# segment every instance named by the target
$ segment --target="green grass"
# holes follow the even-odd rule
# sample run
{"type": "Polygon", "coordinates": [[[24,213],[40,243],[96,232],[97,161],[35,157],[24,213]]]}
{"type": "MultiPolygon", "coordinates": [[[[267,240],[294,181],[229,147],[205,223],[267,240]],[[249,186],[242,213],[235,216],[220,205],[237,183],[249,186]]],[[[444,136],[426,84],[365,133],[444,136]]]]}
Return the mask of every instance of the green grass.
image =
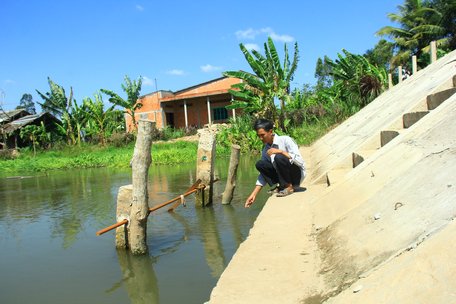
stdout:
{"type": "Polygon", "coordinates": [[[301,126],[291,129],[288,135],[294,139],[298,145],[310,146],[317,140],[339,124],[332,118],[326,118],[310,124],[304,124],[301,126]]]}
{"type": "MultiPolygon", "coordinates": [[[[31,149],[26,149],[22,150],[19,157],[15,159],[0,160],[0,175],[5,176],[30,172],[42,172],[52,170],[61,170],[77,168],[111,167],[116,168],[128,168],[133,154],[134,146],[134,142],[124,147],[116,147],[112,146],[102,147],[96,145],[66,146],[45,151],[38,151],[35,157],[31,149]]],[[[174,164],[196,162],[197,146],[197,142],[179,141],[153,143],[152,148],[152,165],[174,164]]],[[[310,145],[325,134],[337,124],[334,119],[328,118],[293,128],[288,134],[300,145],[310,145]]],[[[222,140],[221,145],[217,145],[217,155],[229,155],[231,150],[231,145],[223,144],[222,140]]]]}
{"type": "MultiPolygon", "coordinates": [[[[124,147],[103,147],[91,145],[85,145],[80,147],[74,146],[69,146],[59,149],[55,149],[48,151],[39,151],[34,157],[32,151],[26,149],[20,152],[19,158],[8,160],[0,160],[0,171],[2,175],[8,175],[17,173],[36,172],[41,172],[50,170],[80,168],[107,167],[125,168],[129,167],[134,148],[134,143],[124,147]]],[[[196,161],[197,143],[195,142],[176,141],[172,143],[154,143],[152,146],[152,165],[171,164],[175,164],[196,161]]]]}

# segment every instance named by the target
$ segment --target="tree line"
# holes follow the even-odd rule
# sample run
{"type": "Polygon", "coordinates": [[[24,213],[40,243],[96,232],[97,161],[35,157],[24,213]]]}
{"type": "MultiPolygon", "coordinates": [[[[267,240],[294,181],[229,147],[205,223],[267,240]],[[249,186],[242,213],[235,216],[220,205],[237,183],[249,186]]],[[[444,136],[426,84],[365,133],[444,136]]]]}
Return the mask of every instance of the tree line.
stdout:
{"type": "MultiPolygon", "coordinates": [[[[124,114],[131,115],[134,121],[135,110],[141,107],[142,103],[136,103],[140,95],[142,83],[141,77],[133,81],[126,75],[121,88],[127,93],[127,99],[122,98],[116,93],[110,90],[102,89],[91,97],[84,98],[80,104],[73,98],[73,90],[71,86],[68,94],[62,86],[56,83],[48,77],[49,92],[43,93],[37,90],[36,91],[43,101],[38,103],[44,111],[51,113],[59,119],[61,123],[56,123],[54,128],[46,129],[45,124],[37,125],[29,125],[22,128],[20,134],[23,139],[27,139],[32,145],[35,152],[36,146],[48,147],[58,142],[65,142],[70,145],[79,145],[83,142],[88,142],[106,145],[109,139],[116,134],[121,135],[125,133],[125,123],[124,114]],[[106,94],[109,98],[110,106],[106,108],[102,94],[106,94]],[[116,106],[122,108],[122,110],[116,109],[116,106]]],[[[30,94],[24,94],[18,108],[23,108],[32,114],[36,113],[35,107],[30,94]]]]}
{"type": "MultiPolygon", "coordinates": [[[[398,5],[398,12],[388,14],[389,19],[398,26],[386,26],[378,30],[376,34],[381,38],[375,46],[361,55],[351,53],[343,48],[334,60],[326,56],[317,59],[315,73],[316,85],[305,84],[300,88],[291,89],[290,84],[298,67],[299,57],[298,42],[293,45],[293,55],[284,44],[282,61],[271,37],[264,44],[264,52],[249,50],[241,43],[240,48],[252,72],[238,71],[225,71],[223,76],[240,78],[244,81],[233,86],[231,93],[235,98],[229,108],[242,109],[245,116],[231,121],[231,127],[220,135],[221,141],[227,145],[237,143],[251,149],[261,144],[252,133],[251,123],[254,118],[261,117],[273,120],[278,128],[278,132],[286,132],[299,137],[315,126],[320,129],[329,127],[358,111],[386,90],[388,85],[388,73],[392,73],[397,81],[396,67],[400,65],[411,71],[410,57],[416,55],[419,68],[423,68],[430,63],[429,48],[430,41],[436,41],[438,46],[438,58],[456,48],[456,0],[405,0],[403,5],[398,5]]],[[[135,124],[135,112],[143,106],[138,101],[142,83],[141,77],[133,81],[126,75],[122,87],[127,96],[126,100],[113,91],[102,89],[91,98],[85,98],[80,105],[73,98],[73,92],[71,87],[68,96],[63,87],[48,78],[49,92],[43,94],[37,91],[43,102],[39,103],[43,109],[55,115],[62,121],[51,135],[43,126],[32,126],[28,129],[24,128],[23,136],[31,139],[33,143],[40,141],[44,145],[61,140],[71,145],[79,144],[86,139],[104,145],[115,133],[125,133],[125,114],[130,115],[135,124]],[[112,106],[105,108],[101,94],[107,95],[112,106]]],[[[29,107],[31,103],[31,95],[24,95],[21,101],[20,107],[29,107]]]]}
{"type": "Polygon", "coordinates": [[[236,98],[229,108],[241,108],[248,116],[232,122],[232,126],[219,136],[227,146],[233,142],[239,144],[246,150],[258,149],[261,145],[251,128],[252,119],[263,117],[274,121],[279,133],[286,132],[296,137],[300,143],[309,143],[321,134],[308,134],[308,130],[316,126],[325,129],[358,111],[373,100],[388,88],[388,74],[391,73],[395,83],[399,81],[396,67],[402,66],[411,71],[411,56],[416,55],[419,68],[424,68],[430,63],[429,46],[431,41],[436,41],[438,48],[438,58],[456,48],[456,0],[406,0],[403,5],[398,5],[398,12],[388,14],[389,19],[398,26],[386,26],[378,30],[376,34],[381,38],[375,46],[361,55],[351,53],[343,48],[334,60],[327,56],[317,59],[315,73],[316,85],[305,84],[302,88],[291,89],[290,84],[296,71],[299,59],[298,43],[294,43],[294,54],[290,55],[286,43],[283,52],[284,59],[280,60],[276,47],[270,37],[264,45],[264,52],[249,50],[241,43],[240,48],[252,72],[238,71],[225,71],[224,76],[242,78],[242,83],[234,85],[231,94],[236,98]],[[310,140],[303,138],[303,134],[312,137],[310,140]]]}

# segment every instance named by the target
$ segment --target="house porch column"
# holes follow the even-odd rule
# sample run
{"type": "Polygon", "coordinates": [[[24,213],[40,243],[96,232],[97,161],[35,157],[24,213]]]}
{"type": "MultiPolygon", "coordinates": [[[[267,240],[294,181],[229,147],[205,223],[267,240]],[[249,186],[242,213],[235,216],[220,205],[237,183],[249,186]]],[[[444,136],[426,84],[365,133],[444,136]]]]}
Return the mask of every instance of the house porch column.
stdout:
{"type": "Polygon", "coordinates": [[[188,120],[187,105],[186,100],[184,100],[184,107],[185,123],[185,128],[188,128],[188,120]]]}
{"type": "Polygon", "coordinates": [[[211,112],[210,99],[211,98],[207,97],[207,102],[208,118],[208,124],[211,125],[212,123],[211,116],[211,112]]]}

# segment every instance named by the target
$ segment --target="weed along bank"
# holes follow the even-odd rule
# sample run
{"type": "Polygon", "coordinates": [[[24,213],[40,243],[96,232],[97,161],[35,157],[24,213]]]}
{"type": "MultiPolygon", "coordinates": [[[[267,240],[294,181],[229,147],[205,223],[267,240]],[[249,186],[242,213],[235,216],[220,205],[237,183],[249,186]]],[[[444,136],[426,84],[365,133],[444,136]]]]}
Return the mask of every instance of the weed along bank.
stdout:
{"type": "MultiPolygon", "coordinates": [[[[233,98],[229,92],[232,85],[240,83],[240,79],[234,78],[223,77],[215,79],[173,92],[165,90],[160,90],[140,97],[138,103],[142,104],[141,108],[135,111],[135,118],[155,122],[158,130],[166,127],[183,128],[200,128],[207,124],[225,122],[231,117],[235,117],[237,113],[235,110],[228,110],[224,107],[230,104],[233,98]]],[[[128,131],[132,130],[132,120],[130,115],[125,115],[126,125],[128,131]]]]}

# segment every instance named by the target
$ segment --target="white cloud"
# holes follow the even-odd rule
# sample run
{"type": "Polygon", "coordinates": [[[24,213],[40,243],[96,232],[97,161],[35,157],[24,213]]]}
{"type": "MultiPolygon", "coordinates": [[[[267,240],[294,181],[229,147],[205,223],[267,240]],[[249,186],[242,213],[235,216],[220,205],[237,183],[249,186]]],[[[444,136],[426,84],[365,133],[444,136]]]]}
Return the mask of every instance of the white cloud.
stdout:
{"type": "Polygon", "coordinates": [[[256,35],[258,35],[258,31],[251,28],[250,28],[246,30],[240,30],[236,31],[235,36],[236,34],[237,39],[241,40],[244,39],[255,39],[256,35]]]}
{"type": "Polygon", "coordinates": [[[145,76],[143,76],[142,79],[142,84],[145,86],[153,86],[154,84],[153,80],[145,76]]]}
{"type": "Polygon", "coordinates": [[[287,34],[283,34],[281,35],[276,33],[273,29],[269,27],[264,27],[266,28],[256,29],[250,28],[246,30],[240,30],[236,31],[235,36],[236,34],[237,39],[242,40],[248,39],[253,40],[259,35],[264,34],[271,37],[274,41],[278,41],[282,42],[287,43],[295,41],[295,38],[292,36],[287,34]]]}
{"type": "Polygon", "coordinates": [[[253,50],[259,51],[260,49],[258,45],[254,43],[247,43],[243,45],[247,48],[246,49],[250,51],[253,50]]]}
{"type": "Polygon", "coordinates": [[[201,70],[206,73],[218,71],[222,70],[222,67],[218,66],[214,66],[209,64],[207,64],[203,66],[200,66],[201,70]]]}
{"type": "Polygon", "coordinates": [[[144,12],[144,7],[138,4],[135,6],[137,10],[142,12],[143,10],[144,12]]]}
{"type": "Polygon", "coordinates": [[[170,75],[181,76],[185,75],[185,72],[183,70],[177,69],[173,69],[166,72],[166,73],[170,75]]]}
{"type": "Polygon", "coordinates": [[[259,30],[259,32],[269,34],[273,32],[273,30],[269,27],[265,27],[267,28],[263,28],[259,30]]]}
{"type": "Polygon", "coordinates": [[[6,79],[5,81],[4,79],[4,83],[5,87],[7,85],[15,85],[16,83],[16,81],[10,79],[6,79]]]}
{"type": "Polygon", "coordinates": [[[272,32],[271,31],[270,36],[274,41],[278,41],[286,43],[294,42],[292,41],[296,40],[292,36],[284,34],[285,35],[279,35],[274,32],[272,32]]]}

